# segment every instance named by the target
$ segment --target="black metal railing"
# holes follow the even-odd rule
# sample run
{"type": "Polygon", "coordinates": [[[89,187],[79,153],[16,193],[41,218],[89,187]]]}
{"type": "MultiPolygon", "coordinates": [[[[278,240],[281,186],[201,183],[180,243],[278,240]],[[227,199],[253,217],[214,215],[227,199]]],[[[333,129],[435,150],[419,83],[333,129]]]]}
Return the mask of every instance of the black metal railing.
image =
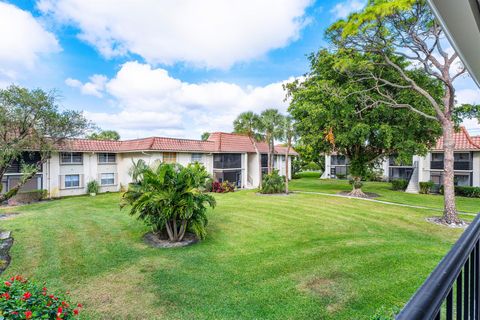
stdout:
{"type": "Polygon", "coordinates": [[[460,238],[406,305],[396,318],[398,320],[438,320],[442,319],[453,320],[453,319],[476,320],[480,319],[480,271],[479,273],[480,261],[479,257],[480,249],[479,245],[480,233],[480,213],[464,232],[460,238]]]}

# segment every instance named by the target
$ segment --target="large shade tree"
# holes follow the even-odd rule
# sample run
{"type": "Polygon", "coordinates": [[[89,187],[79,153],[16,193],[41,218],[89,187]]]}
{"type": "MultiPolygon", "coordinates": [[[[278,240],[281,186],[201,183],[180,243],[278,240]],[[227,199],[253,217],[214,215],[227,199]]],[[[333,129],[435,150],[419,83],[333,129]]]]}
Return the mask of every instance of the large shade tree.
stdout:
{"type": "MultiPolygon", "coordinates": [[[[261,155],[258,148],[258,142],[263,140],[264,136],[261,134],[262,124],[260,116],[251,111],[247,111],[240,114],[234,121],[233,125],[235,133],[242,134],[246,135],[249,139],[253,146],[257,156],[258,160],[258,171],[261,176],[262,168],[261,159],[261,155]]],[[[261,190],[262,184],[262,178],[260,177],[259,182],[259,186],[261,190]]]]}
{"type": "MultiPolygon", "coordinates": [[[[302,81],[297,80],[285,86],[292,100],[289,109],[296,122],[296,127],[303,143],[310,145],[319,153],[323,152],[330,153],[335,152],[347,156],[350,162],[350,173],[354,181],[351,195],[358,196],[365,196],[361,189],[361,179],[387,156],[395,154],[404,159],[410,158],[414,154],[426,154],[429,145],[433,144],[440,133],[438,123],[430,118],[411,113],[404,109],[395,109],[385,104],[380,104],[374,108],[364,108],[362,97],[354,93],[368,90],[371,84],[369,80],[362,82],[352,82],[347,74],[341,72],[336,68],[336,64],[341,55],[324,50],[310,56],[311,70],[302,81]]],[[[393,98],[405,104],[410,104],[419,110],[428,110],[428,100],[420,94],[412,94],[405,89],[393,88],[387,92],[393,98]]],[[[418,71],[403,71],[420,83],[437,99],[442,92],[437,81],[433,80],[418,71]]],[[[383,76],[392,81],[396,81],[397,75],[384,69],[383,76]]],[[[364,57],[358,54],[356,62],[361,63],[364,57]]],[[[368,92],[375,99],[376,92],[368,92]]]]}
{"type": "Polygon", "coordinates": [[[0,182],[9,168],[16,162],[21,162],[24,152],[34,152],[40,154],[35,164],[22,164],[22,176],[18,184],[3,194],[0,186],[0,203],[9,199],[18,193],[21,188],[40,171],[43,165],[49,158],[52,152],[67,139],[84,135],[91,125],[80,112],[69,110],[60,111],[56,97],[55,92],[46,92],[40,89],[31,90],[13,85],[5,89],[0,89],[0,182]]]}
{"type": "Polygon", "coordinates": [[[445,36],[445,32],[435,18],[425,0],[369,0],[365,9],[333,24],[329,30],[328,35],[337,49],[346,52],[354,52],[373,53],[372,57],[380,57],[380,59],[369,59],[364,69],[357,69],[352,59],[343,59],[341,64],[348,69],[354,70],[350,75],[357,81],[372,80],[371,90],[376,92],[375,99],[370,98],[363,100],[366,107],[387,106],[406,109],[413,115],[420,115],[425,118],[437,122],[442,128],[444,159],[443,183],[444,187],[444,221],[449,224],[460,223],[456,210],[454,187],[454,149],[455,89],[454,82],[466,72],[456,52],[447,49],[449,45],[445,36]],[[410,68],[422,69],[425,73],[442,84],[444,90],[440,98],[434,95],[420,82],[411,75],[399,61],[408,62],[410,68]],[[403,102],[390,94],[391,90],[406,90],[415,95],[422,96],[428,103],[428,111],[421,110],[412,104],[403,102]],[[387,68],[398,75],[395,79],[386,78],[384,71],[387,68]],[[403,60],[392,58],[401,56],[403,60]],[[379,65],[383,68],[374,68],[379,65]]]}

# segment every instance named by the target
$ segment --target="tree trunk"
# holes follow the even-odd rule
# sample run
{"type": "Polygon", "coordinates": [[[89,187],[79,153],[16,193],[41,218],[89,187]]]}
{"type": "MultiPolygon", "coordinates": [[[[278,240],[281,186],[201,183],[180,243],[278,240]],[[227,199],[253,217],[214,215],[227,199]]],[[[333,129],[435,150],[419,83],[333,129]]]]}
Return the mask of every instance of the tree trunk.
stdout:
{"type": "Polygon", "coordinates": [[[257,155],[258,159],[259,178],[259,189],[263,188],[262,187],[263,179],[262,174],[262,170],[261,155],[259,151],[256,143],[254,139],[253,138],[252,143],[253,145],[257,155]]]}
{"type": "Polygon", "coordinates": [[[170,225],[170,221],[167,221],[166,224],[166,228],[168,236],[169,236],[169,240],[173,242],[174,240],[174,238],[171,226],[170,225]]]}
{"type": "Polygon", "coordinates": [[[173,237],[174,237],[173,241],[178,241],[178,231],[177,226],[176,219],[174,216],[173,221],[173,237]]]}
{"type": "Polygon", "coordinates": [[[179,234],[178,238],[179,237],[178,241],[182,241],[185,235],[187,226],[187,220],[183,219],[185,220],[182,220],[179,234]]]}
{"type": "Polygon", "coordinates": [[[443,136],[444,162],[444,174],[443,178],[444,196],[444,213],[443,218],[446,223],[451,224],[455,224],[460,223],[456,209],[455,199],[454,180],[454,127],[452,119],[446,119],[442,122],[443,136]]]}
{"type": "Polygon", "coordinates": [[[352,190],[349,194],[348,192],[348,196],[364,198],[368,198],[368,196],[362,191],[361,186],[359,188],[359,186],[361,183],[361,177],[357,176],[355,176],[351,178],[353,178],[352,190]]]}

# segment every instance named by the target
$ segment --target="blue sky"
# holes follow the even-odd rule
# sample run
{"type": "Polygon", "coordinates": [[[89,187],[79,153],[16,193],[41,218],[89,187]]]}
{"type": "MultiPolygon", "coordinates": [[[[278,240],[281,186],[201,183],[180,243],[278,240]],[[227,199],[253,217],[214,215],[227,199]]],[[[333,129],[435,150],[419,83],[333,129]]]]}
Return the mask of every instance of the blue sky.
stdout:
{"type": "MultiPolygon", "coordinates": [[[[364,0],[262,0],[225,1],[219,0],[189,1],[179,2],[164,0],[121,1],[107,0],[98,1],[76,0],[0,1],[0,35],[3,40],[0,44],[0,86],[16,83],[24,86],[58,90],[63,106],[85,111],[85,115],[104,129],[116,129],[125,139],[155,135],[198,138],[203,131],[230,131],[232,121],[238,113],[248,110],[259,111],[272,106],[285,112],[287,105],[281,85],[308,72],[307,55],[325,46],[323,35],[325,28],[336,19],[362,7],[364,0]]],[[[470,79],[466,78],[457,82],[459,102],[480,102],[480,93],[470,79]]],[[[480,134],[476,121],[465,123],[472,132],[480,134]]]]}

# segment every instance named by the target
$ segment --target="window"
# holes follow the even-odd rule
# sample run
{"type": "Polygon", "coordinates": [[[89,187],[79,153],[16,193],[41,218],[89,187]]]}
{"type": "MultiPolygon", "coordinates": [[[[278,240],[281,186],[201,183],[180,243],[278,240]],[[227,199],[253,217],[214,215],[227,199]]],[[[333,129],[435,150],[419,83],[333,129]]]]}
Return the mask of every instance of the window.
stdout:
{"type": "Polygon", "coordinates": [[[98,162],[102,164],[109,163],[116,163],[116,154],[114,153],[100,153],[98,156],[98,162]]]}
{"type": "Polygon", "coordinates": [[[470,176],[469,174],[461,175],[456,175],[458,174],[454,175],[454,184],[457,186],[470,186],[470,176]]]}
{"type": "Polygon", "coordinates": [[[163,162],[168,163],[176,163],[176,153],[170,152],[166,152],[164,153],[163,154],[163,162]]]}
{"type": "Polygon", "coordinates": [[[454,161],[470,161],[470,153],[454,153],[454,161]]]}
{"type": "Polygon", "coordinates": [[[102,173],[101,176],[101,180],[100,178],[101,185],[114,185],[115,183],[115,174],[113,173],[102,173]]]}
{"type": "Polygon", "coordinates": [[[443,185],[443,175],[439,173],[432,173],[430,179],[434,184],[439,186],[442,185],[443,185]]]}
{"type": "Polygon", "coordinates": [[[83,160],[83,154],[79,152],[64,152],[60,154],[61,165],[62,164],[82,164],[83,160]]]}
{"type": "Polygon", "coordinates": [[[80,187],[80,175],[65,175],[65,188],[76,188],[80,187]]]}
{"type": "Polygon", "coordinates": [[[240,168],[242,167],[241,154],[215,154],[214,157],[214,168],[217,169],[235,169],[240,168]]]}
{"type": "Polygon", "coordinates": [[[347,165],[347,160],[345,156],[343,155],[332,155],[331,158],[331,165],[347,165]]]}
{"type": "Polygon", "coordinates": [[[432,161],[443,161],[444,159],[444,154],[442,153],[432,153],[432,161]]]}
{"type": "Polygon", "coordinates": [[[199,162],[197,163],[202,163],[203,161],[203,154],[199,153],[193,153],[191,156],[191,162],[194,163],[199,162]]]}
{"type": "Polygon", "coordinates": [[[268,154],[261,154],[261,165],[263,168],[268,167],[268,154]]]}

